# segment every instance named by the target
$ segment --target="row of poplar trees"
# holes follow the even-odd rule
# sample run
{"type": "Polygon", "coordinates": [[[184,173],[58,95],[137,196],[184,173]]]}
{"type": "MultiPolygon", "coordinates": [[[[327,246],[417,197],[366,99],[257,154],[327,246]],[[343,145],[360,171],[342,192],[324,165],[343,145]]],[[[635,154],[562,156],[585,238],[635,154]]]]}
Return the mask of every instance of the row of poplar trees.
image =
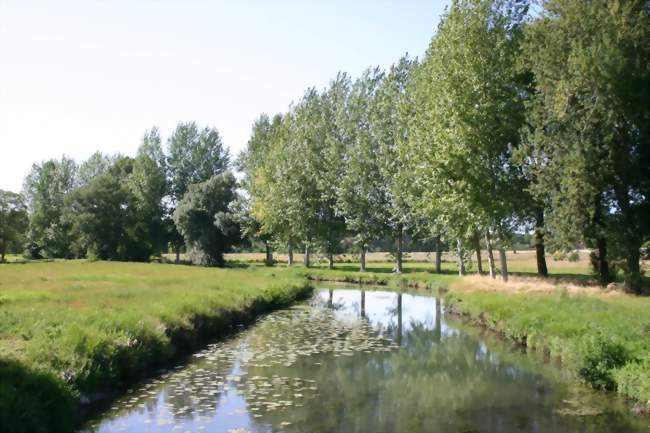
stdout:
{"type": "Polygon", "coordinates": [[[443,16],[426,53],[420,61],[403,57],[387,71],[370,67],[356,80],[340,72],[322,92],[311,87],[285,114],[258,117],[247,148],[240,158],[252,218],[247,227],[264,241],[287,246],[291,262],[293,248],[304,248],[306,266],[314,249],[328,255],[331,267],[343,237],[353,237],[361,253],[361,269],[365,269],[365,254],[371,241],[388,236],[396,240],[396,271],[402,271],[402,244],[405,232],[452,246],[459,258],[459,272],[464,274],[467,257],[486,248],[490,275],[495,276],[495,251],[500,253],[502,275],[507,278],[505,250],[514,231],[534,231],[539,275],[546,276],[545,246],[554,250],[571,249],[582,243],[593,249],[592,260],[603,284],[610,281],[613,266],[622,268],[627,288],[641,291],[640,248],[650,237],[650,42],[650,6],[646,0],[546,1],[531,6],[526,0],[454,0],[443,16]]]}

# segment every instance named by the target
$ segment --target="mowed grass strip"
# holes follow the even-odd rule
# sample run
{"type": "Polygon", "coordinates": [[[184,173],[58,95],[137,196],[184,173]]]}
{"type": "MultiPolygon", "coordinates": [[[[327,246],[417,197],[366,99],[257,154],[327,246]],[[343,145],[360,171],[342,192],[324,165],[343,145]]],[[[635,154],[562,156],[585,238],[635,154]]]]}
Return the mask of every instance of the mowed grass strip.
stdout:
{"type": "Polygon", "coordinates": [[[105,262],[61,261],[57,262],[0,265],[0,431],[71,431],[80,398],[93,398],[102,393],[115,392],[177,356],[187,354],[201,342],[227,331],[231,325],[245,321],[266,310],[287,304],[309,291],[307,280],[299,275],[262,267],[222,269],[156,264],[105,262]]]}

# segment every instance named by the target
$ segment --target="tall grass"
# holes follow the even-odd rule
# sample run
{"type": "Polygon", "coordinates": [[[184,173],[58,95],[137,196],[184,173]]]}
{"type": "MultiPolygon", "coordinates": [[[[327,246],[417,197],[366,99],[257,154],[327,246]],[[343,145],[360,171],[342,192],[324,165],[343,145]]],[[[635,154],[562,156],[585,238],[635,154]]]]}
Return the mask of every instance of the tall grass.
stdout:
{"type": "Polygon", "coordinates": [[[570,294],[560,289],[553,293],[536,292],[507,293],[495,291],[478,291],[466,290],[456,291],[452,289],[446,296],[448,304],[452,310],[469,317],[483,325],[521,343],[534,350],[539,350],[559,359],[577,378],[599,389],[614,390],[638,400],[650,409],[650,337],[650,298],[618,294],[570,294]]]}
{"type": "Polygon", "coordinates": [[[157,264],[67,261],[59,262],[0,265],[0,422],[0,430],[16,432],[67,431],[74,420],[78,402],[114,392],[174,358],[187,352],[206,339],[225,332],[235,323],[242,322],[267,309],[289,303],[308,290],[306,278],[259,267],[247,269],[217,269],[157,264]]]}

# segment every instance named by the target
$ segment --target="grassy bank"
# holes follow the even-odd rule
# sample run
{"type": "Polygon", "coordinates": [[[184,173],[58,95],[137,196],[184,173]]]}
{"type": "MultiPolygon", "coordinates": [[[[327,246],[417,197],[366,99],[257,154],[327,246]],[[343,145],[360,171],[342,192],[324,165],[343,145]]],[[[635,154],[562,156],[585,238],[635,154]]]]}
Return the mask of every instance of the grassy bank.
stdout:
{"type": "Polygon", "coordinates": [[[69,261],[59,262],[0,265],[0,430],[15,432],[45,432],[70,431],[78,417],[79,403],[111,394],[196,347],[207,339],[226,332],[234,324],[244,322],[262,312],[291,302],[308,291],[307,280],[298,274],[277,272],[273,269],[258,267],[247,269],[212,269],[174,265],[69,261]]]}
{"type": "Polygon", "coordinates": [[[450,310],[467,317],[478,324],[498,332],[535,350],[557,359],[578,379],[598,389],[617,391],[638,401],[638,409],[642,411],[650,410],[650,297],[640,297],[617,293],[604,293],[601,289],[572,290],[558,285],[552,290],[542,290],[549,284],[540,282],[536,285],[529,281],[490,284],[487,290],[476,280],[467,279],[452,284],[446,297],[450,310]]]}

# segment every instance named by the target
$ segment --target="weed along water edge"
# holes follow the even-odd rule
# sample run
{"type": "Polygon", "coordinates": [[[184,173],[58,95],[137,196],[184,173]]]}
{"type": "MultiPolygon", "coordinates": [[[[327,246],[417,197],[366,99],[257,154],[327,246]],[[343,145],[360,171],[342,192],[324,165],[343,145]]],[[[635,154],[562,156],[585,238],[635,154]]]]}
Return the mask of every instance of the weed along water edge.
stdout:
{"type": "Polygon", "coordinates": [[[189,362],[175,366],[156,378],[131,389],[107,411],[89,422],[81,431],[85,433],[138,432],[349,432],[579,432],[592,433],[621,432],[648,432],[648,419],[632,416],[625,401],[610,394],[598,393],[567,380],[562,370],[480,329],[469,327],[445,312],[444,300],[418,294],[344,288],[331,284],[317,289],[312,299],[261,317],[250,327],[195,354],[189,362]]]}

